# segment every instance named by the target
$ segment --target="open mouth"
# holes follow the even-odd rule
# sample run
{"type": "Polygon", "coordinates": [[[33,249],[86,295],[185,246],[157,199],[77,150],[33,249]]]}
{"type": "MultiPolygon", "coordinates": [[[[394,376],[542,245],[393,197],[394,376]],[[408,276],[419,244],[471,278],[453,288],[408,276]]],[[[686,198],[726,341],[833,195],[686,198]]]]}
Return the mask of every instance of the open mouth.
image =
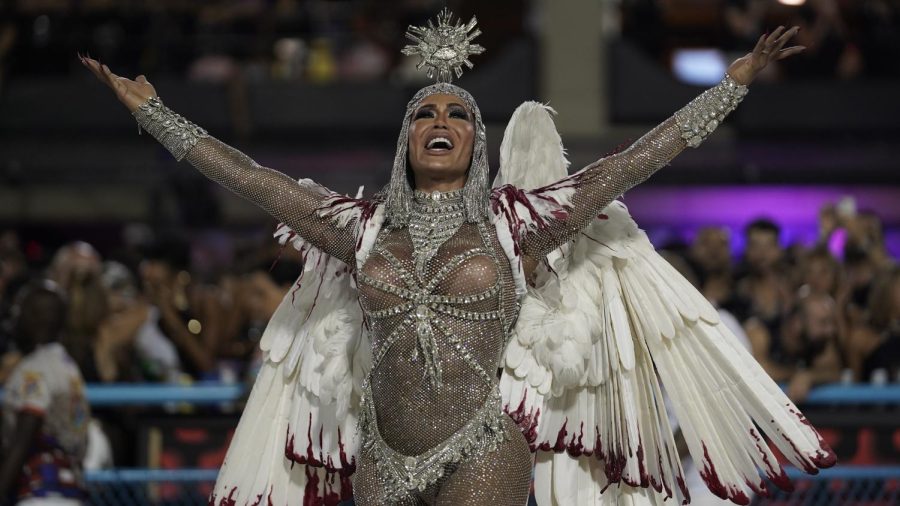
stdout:
{"type": "Polygon", "coordinates": [[[426,150],[430,152],[445,152],[449,151],[453,149],[453,145],[451,141],[445,137],[434,137],[427,142],[426,146],[426,150]]]}

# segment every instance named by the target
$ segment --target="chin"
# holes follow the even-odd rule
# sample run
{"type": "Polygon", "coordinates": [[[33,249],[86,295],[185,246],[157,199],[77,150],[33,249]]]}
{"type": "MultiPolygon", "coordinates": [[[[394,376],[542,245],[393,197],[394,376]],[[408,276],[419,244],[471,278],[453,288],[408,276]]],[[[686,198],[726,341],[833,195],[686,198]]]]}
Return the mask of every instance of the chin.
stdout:
{"type": "Polygon", "coordinates": [[[467,174],[468,167],[461,167],[452,165],[445,163],[432,163],[426,162],[413,169],[413,174],[423,174],[435,179],[447,179],[459,177],[463,177],[467,174]]]}
{"type": "Polygon", "coordinates": [[[424,174],[433,179],[447,180],[450,179],[465,179],[466,175],[466,171],[455,168],[441,167],[424,167],[419,174],[424,174]]]}

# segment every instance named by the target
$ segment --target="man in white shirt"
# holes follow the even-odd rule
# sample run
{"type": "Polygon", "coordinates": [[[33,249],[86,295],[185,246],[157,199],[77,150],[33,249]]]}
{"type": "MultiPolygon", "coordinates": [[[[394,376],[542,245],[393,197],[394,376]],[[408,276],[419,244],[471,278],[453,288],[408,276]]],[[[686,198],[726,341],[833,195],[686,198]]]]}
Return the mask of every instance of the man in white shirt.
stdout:
{"type": "Polygon", "coordinates": [[[66,305],[64,297],[56,285],[47,280],[25,287],[18,297],[15,338],[21,350],[28,353],[12,372],[4,388],[2,419],[2,461],[0,465],[0,504],[14,504],[22,506],[73,506],[82,504],[85,494],[81,463],[86,449],[88,424],[90,414],[84,391],[84,381],[76,365],[58,340],[66,322],[66,305]]]}

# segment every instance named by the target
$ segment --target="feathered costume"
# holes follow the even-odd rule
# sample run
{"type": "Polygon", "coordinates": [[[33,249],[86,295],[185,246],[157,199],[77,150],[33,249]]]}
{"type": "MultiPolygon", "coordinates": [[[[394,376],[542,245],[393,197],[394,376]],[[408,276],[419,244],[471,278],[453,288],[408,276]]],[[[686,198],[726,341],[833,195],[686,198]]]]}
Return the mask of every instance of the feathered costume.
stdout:
{"type": "Polygon", "coordinates": [[[501,148],[501,167],[493,190],[487,190],[484,124],[470,94],[444,82],[420,90],[409,104],[398,141],[398,152],[388,193],[371,200],[337,195],[305,179],[300,182],[261,166],[151,98],[135,113],[137,121],[180,159],[184,158],[213,180],[260,205],[283,222],[275,237],[302,252],[304,271],[271,319],[260,343],[266,357],[232,441],[209,504],[220,505],[335,504],[350,497],[353,479],[357,504],[428,504],[438,497],[456,504],[525,503],[534,453],[534,489],[539,505],[687,503],[689,499],[663,401],[664,386],[700,474],[714,493],[742,505],[767,490],[759,471],[782,489],[791,485],[764,438],[764,434],[792,464],[810,473],[834,464],[834,455],[822,438],[723,324],[709,302],[657,254],[617,197],[664,165],[687,146],[697,146],[739,102],[746,90],[727,77],[626,149],[569,176],[562,145],[547,107],[531,102],[519,106],[508,125],[501,148]],[[426,195],[409,187],[406,162],[409,123],[421,101],[435,92],[459,96],[474,117],[475,145],[466,189],[426,195]],[[526,278],[527,258],[540,262],[531,283],[526,278]]]}

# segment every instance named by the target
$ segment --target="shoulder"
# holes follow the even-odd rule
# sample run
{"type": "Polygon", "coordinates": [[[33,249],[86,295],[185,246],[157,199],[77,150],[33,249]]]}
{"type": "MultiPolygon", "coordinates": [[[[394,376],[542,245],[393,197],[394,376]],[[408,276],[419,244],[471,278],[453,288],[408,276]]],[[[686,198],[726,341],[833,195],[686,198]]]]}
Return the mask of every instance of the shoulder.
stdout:
{"type": "MultiPolygon", "coordinates": [[[[315,212],[320,219],[340,229],[347,229],[356,241],[356,263],[358,267],[368,254],[385,220],[384,201],[377,196],[370,199],[362,198],[362,186],[355,197],[331,191],[308,180],[301,180],[300,185],[315,186],[320,191],[324,197],[315,212]]],[[[288,226],[282,223],[277,227],[274,236],[281,245],[290,244],[304,255],[316,249],[300,235],[288,226]]]]}
{"type": "Polygon", "coordinates": [[[16,366],[11,373],[10,380],[20,377],[23,375],[37,372],[46,371],[58,366],[58,360],[54,360],[54,354],[50,353],[53,345],[43,345],[35,349],[23,357],[16,366]]]}
{"type": "Polygon", "coordinates": [[[318,216],[329,219],[339,227],[345,227],[351,224],[365,224],[380,214],[383,219],[383,202],[379,199],[365,199],[360,196],[362,189],[361,187],[359,193],[355,198],[334,192],[329,193],[317,210],[318,216]]]}
{"type": "Polygon", "coordinates": [[[17,365],[10,375],[4,387],[4,404],[16,410],[31,406],[37,413],[41,413],[49,402],[50,395],[48,377],[48,372],[41,362],[35,361],[32,353],[17,365]]]}
{"type": "MultiPolygon", "coordinates": [[[[322,199],[315,211],[318,217],[339,228],[353,227],[353,231],[358,235],[364,231],[364,227],[376,221],[379,226],[383,221],[384,212],[382,200],[378,197],[370,199],[362,197],[363,187],[360,187],[355,197],[333,191],[309,179],[299,179],[298,185],[321,195],[322,199]]],[[[282,222],[274,234],[275,238],[283,245],[291,241],[298,250],[302,250],[306,246],[306,242],[298,234],[282,222]]]]}
{"type": "Polygon", "coordinates": [[[543,228],[549,220],[562,220],[566,218],[571,207],[571,198],[575,187],[564,180],[554,184],[530,190],[525,190],[508,184],[494,188],[491,192],[490,199],[491,211],[494,219],[505,221],[511,227],[522,231],[543,228]]]}

